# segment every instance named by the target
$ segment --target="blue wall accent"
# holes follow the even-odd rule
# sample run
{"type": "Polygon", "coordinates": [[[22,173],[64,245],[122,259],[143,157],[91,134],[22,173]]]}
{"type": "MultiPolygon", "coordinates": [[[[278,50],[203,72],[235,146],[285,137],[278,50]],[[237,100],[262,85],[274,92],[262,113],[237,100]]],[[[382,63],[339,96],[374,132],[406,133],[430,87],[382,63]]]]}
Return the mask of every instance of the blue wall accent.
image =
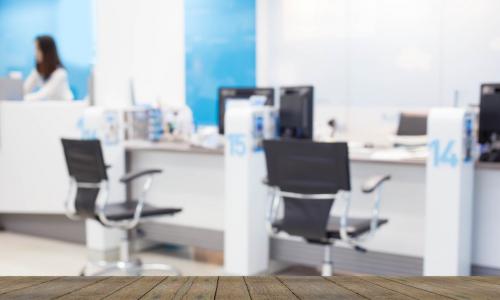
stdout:
{"type": "Polygon", "coordinates": [[[0,76],[4,77],[11,71],[21,71],[25,78],[34,67],[34,37],[41,34],[49,34],[54,36],[57,42],[62,61],[68,72],[71,87],[77,99],[84,98],[87,94],[87,83],[93,59],[94,45],[92,0],[0,0],[0,76]]]}
{"type": "Polygon", "coordinates": [[[193,111],[196,125],[212,125],[217,124],[217,89],[221,86],[256,86],[256,76],[255,13],[255,0],[185,0],[185,37],[186,59],[186,101],[193,111]]]}

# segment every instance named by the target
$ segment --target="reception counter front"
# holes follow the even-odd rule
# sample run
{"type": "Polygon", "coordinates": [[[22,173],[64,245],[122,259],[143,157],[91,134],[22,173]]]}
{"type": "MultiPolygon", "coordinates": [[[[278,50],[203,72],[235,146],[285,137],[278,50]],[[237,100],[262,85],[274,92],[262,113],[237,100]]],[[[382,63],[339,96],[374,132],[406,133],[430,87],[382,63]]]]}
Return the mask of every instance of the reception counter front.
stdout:
{"type": "MultiPolygon", "coordinates": [[[[201,150],[183,145],[162,144],[142,142],[127,142],[123,145],[127,153],[127,164],[129,169],[162,168],[165,172],[158,177],[149,196],[152,203],[183,207],[183,213],[171,218],[167,217],[151,220],[142,226],[148,238],[158,241],[184,244],[214,250],[223,251],[224,211],[224,159],[223,152],[219,150],[201,150]]],[[[365,244],[369,251],[366,255],[358,253],[339,244],[333,254],[338,269],[366,273],[400,275],[421,275],[425,238],[425,208],[426,170],[424,158],[402,159],[376,159],[367,153],[363,154],[354,152],[350,155],[353,196],[352,216],[369,216],[374,199],[360,192],[361,183],[367,178],[375,174],[391,174],[392,180],[384,186],[381,216],[389,219],[389,223],[380,229],[374,237],[365,244]]],[[[493,183],[500,181],[500,165],[476,163],[474,217],[472,254],[473,274],[500,274],[500,243],[491,237],[500,235],[500,228],[496,212],[500,211],[500,204],[496,200],[500,194],[500,186],[493,183]]],[[[322,249],[287,236],[283,234],[273,238],[271,244],[271,257],[277,260],[314,265],[322,259],[322,249]]],[[[342,207],[334,204],[334,214],[340,214],[342,207]]],[[[132,187],[132,194],[140,188],[132,187]]]]}
{"type": "Polygon", "coordinates": [[[60,141],[61,137],[79,137],[78,123],[88,105],[86,102],[45,101],[33,103],[6,101],[0,101],[0,213],[45,214],[62,214],[64,210],[63,201],[68,191],[69,181],[63,153],[60,141]]]}

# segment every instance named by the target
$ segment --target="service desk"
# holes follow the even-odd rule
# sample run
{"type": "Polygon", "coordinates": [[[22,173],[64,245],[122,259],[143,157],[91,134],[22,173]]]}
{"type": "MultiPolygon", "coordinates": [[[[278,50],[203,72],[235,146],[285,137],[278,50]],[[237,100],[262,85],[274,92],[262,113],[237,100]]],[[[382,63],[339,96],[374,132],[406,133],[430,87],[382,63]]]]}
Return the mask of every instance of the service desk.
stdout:
{"type": "MultiPolygon", "coordinates": [[[[215,250],[222,250],[223,242],[222,233],[224,226],[224,159],[222,150],[197,149],[185,144],[178,145],[144,142],[126,142],[124,146],[128,154],[128,164],[130,169],[155,168],[164,168],[164,173],[157,178],[149,199],[156,204],[165,204],[183,207],[183,213],[173,217],[159,218],[142,226],[149,236],[154,240],[184,243],[215,250]]],[[[377,272],[392,274],[416,274],[410,270],[420,270],[424,248],[425,186],[425,160],[421,158],[400,160],[382,159],[372,159],[370,155],[352,153],[351,158],[351,171],[353,194],[352,216],[368,216],[371,212],[373,200],[360,192],[360,186],[364,179],[376,174],[392,174],[392,179],[384,188],[381,215],[391,220],[366,245],[370,252],[365,255],[360,255],[339,245],[334,257],[336,265],[352,271],[377,272]]],[[[500,267],[500,243],[493,238],[500,233],[497,214],[500,210],[500,204],[496,199],[500,192],[500,186],[494,182],[500,182],[500,165],[480,163],[476,165],[476,193],[473,253],[474,272],[496,272],[500,267]]],[[[306,263],[320,261],[310,257],[317,255],[321,257],[321,250],[311,250],[304,245],[292,244],[296,239],[280,235],[287,242],[272,243],[271,252],[275,258],[306,263]]],[[[340,212],[341,206],[334,206],[334,213],[340,212]]]]}

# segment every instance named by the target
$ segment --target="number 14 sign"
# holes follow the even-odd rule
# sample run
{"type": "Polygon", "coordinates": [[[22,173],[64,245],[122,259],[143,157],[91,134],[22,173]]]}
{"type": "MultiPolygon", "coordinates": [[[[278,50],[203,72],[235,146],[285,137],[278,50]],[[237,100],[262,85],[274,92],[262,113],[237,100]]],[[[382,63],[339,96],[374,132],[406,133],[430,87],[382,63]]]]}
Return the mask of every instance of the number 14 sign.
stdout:
{"type": "Polygon", "coordinates": [[[457,152],[456,141],[454,140],[450,140],[443,143],[439,139],[434,139],[429,143],[429,147],[431,151],[430,155],[431,155],[434,167],[439,167],[445,165],[451,166],[453,168],[457,166],[459,161],[457,152]]]}

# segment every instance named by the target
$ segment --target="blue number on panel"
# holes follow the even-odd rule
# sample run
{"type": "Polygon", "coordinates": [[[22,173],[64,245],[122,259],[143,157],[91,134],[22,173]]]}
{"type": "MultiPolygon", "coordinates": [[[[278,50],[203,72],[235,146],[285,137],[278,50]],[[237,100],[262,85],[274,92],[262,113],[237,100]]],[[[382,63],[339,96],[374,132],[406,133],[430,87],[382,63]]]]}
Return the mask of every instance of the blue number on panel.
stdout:
{"type": "Polygon", "coordinates": [[[434,166],[437,167],[440,165],[449,165],[452,167],[456,167],[458,163],[458,156],[454,151],[455,141],[452,140],[447,143],[442,151],[440,141],[436,139],[430,142],[429,147],[431,148],[434,166]]]}
{"type": "Polygon", "coordinates": [[[233,156],[241,156],[245,155],[246,149],[244,139],[244,135],[242,134],[231,134],[227,136],[229,143],[230,150],[230,154],[233,156]]]}

